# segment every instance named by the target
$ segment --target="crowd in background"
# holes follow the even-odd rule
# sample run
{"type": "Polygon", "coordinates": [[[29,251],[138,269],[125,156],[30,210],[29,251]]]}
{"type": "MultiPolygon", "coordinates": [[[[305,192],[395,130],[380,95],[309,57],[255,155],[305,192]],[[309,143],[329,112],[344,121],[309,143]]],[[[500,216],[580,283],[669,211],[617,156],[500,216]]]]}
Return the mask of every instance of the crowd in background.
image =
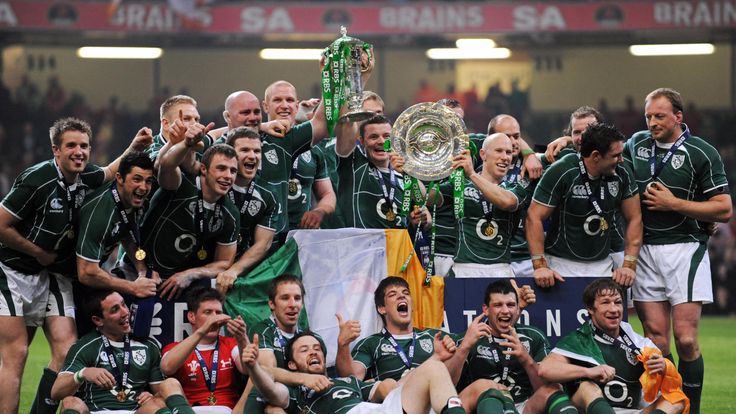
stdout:
{"type": "MultiPolygon", "coordinates": [[[[93,128],[92,145],[94,149],[91,161],[101,165],[107,164],[113,154],[121,153],[141,126],[148,126],[157,132],[159,123],[159,104],[174,92],[165,87],[150,102],[145,110],[132,110],[114,96],[110,97],[106,106],[99,108],[91,107],[80,92],[66,90],[53,75],[45,85],[37,85],[26,78],[17,89],[11,90],[0,84],[0,178],[0,198],[5,196],[19,173],[29,166],[49,158],[48,129],[55,119],[66,116],[72,116],[88,121],[93,128]]],[[[473,132],[485,131],[491,114],[510,113],[524,125],[527,142],[543,145],[564,133],[562,129],[569,121],[569,109],[562,109],[558,112],[536,112],[530,109],[528,91],[520,88],[517,82],[511,81],[511,92],[505,93],[499,84],[491,85],[485,95],[479,95],[476,90],[457,91],[453,85],[448,85],[445,91],[439,91],[425,81],[421,81],[412,98],[412,103],[432,101],[442,98],[452,98],[458,100],[465,110],[465,120],[469,130],[473,132]]],[[[714,291],[714,304],[703,307],[706,314],[736,314],[736,279],[728,276],[736,269],[736,221],[719,225],[719,230],[710,242],[710,250],[714,291]]],[[[701,109],[691,102],[686,108],[684,118],[690,129],[713,144],[719,151],[724,162],[729,181],[736,182],[736,143],[731,138],[731,131],[736,130],[736,115],[733,111],[701,109]]],[[[610,110],[604,97],[593,105],[626,136],[646,128],[642,106],[629,96],[623,110],[610,110]]],[[[199,108],[203,120],[213,120],[221,125],[222,108],[199,108]]],[[[395,119],[404,108],[394,108],[390,118],[395,119]]]]}

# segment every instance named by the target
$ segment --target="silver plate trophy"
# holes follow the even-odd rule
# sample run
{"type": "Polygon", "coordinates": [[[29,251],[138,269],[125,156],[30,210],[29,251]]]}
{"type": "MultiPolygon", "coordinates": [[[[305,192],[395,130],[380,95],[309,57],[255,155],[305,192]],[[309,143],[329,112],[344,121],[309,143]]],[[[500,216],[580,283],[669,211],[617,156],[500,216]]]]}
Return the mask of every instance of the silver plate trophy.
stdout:
{"type": "Polygon", "coordinates": [[[416,104],[402,112],[392,127],[391,148],[402,156],[406,160],[403,168],[404,172],[423,181],[437,181],[447,177],[451,174],[452,170],[451,166],[453,157],[468,148],[469,137],[464,130],[464,124],[461,118],[449,108],[441,104],[430,102],[416,104]]]}
{"type": "MultiPolygon", "coordinates": [[[[364,52],[365,42],[356,38],[348,37],[346,28],[342,25],[341,30],[342,39],[350,45],[350,55],[346,62],[347,68],[347,82],[348,90],[346,96],[347,112],[338,119],[338,123],[345,123],[360,122],[366,120],[374,115],[374,113],[362,110],[363,96],[363,89],[361,73],[367,70],[370,66],[370,60],[367,65],[363,65],[362,60],[362,55],[364,52]]],[[[369,54],[369,60],[373,56],[369,54]]]]}

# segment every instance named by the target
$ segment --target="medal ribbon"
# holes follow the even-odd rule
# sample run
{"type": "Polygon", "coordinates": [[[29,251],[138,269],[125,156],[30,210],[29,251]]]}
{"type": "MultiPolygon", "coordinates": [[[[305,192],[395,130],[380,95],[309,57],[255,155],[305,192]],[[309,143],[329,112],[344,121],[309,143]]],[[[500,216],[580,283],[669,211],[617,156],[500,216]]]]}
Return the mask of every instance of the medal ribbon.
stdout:
{"type": "Polygon", "coordinates": [[[455,219],[458,220],[462,219],[464,216],[464,192],[465,180],[464,171],[461,167],[451,172],[450,178],[453,188],[453,210],[455,219]]]}
{"type": "Polygon", "coordinates": [[[583,182],[586,193],[589,200],[593,206],[597,214],[602,216],[605,213],[601,205],[605,198],[605,187],[603,178],[601,178],[599,197],[596,197],[592,190],[589,177],[585,166],[582,158],[580,154],[578,154],[578,163],[581,179],[582,183],[583,182]]]}
{"type": "Polygon", "coordinates": [[[395,193],[396,185],[396,179],[394,170],[389,165],[390,185],[390,191],[387,187],[381,171],[377,167],[376,169],[383,196],[386,202],[387,208],[388,208],[387,212],[393,212],[393,202],[395,193]]]}
{"type": "MultiPolygon", "coordinates": [[[[207,233],[205,226],[205,212],[203,194],[200,186],[198,189],[198,194],[195,212],[195,227],[197,234],[198,241],[201,249],[204,249],[204,237],[207,233]]],[[[221,199],[215,205],[214,214],[213,212],[212,220],[217,221],[221,213],[221,199]]]]}
{"type": "Polygon", "coordinates": [[[519,177],[521,170],[522,160],[520,156],[519,156],[513,166],[504,178],[503,181],[511,183],[516,183],[519,177]]]}
{"type": "Polygon", "coordinates": [[[77,177],[76,186],[74,191],[70,190],[70,186],[66,185],[65,180],[63,174],[58,166],[54,161],[57,173],[58,181],[59,185],[64,189],[66,194],[67,204],[69,211],[69,223],[73,231],[76,227],[78,219],[79,206],[77,206],[76,201],[76,196],[79,190],[81,185],[81,181],[79,177],[77,177]]]}
{"type": "MultiPolygon", "coordinates": [[[[244,199],[242,204],[239,209],[240,213],[243,214],[246,212],[250,204],[255,187],[255,180],[251,180],[249,185],[244,194],[244,199]]],[[[228,193],[230,200],[237,206],[235,195],[235,190],[231,189],[228,193]]]]}
{"type": "Polygon", "coordinates": [[[483,210],[484,217],[486,220],[488,225],[492,227],[493,205],[493,204],[489,202],[479,189],[481,205],[483,210]]]}
{"type": "MultiPolygon", "coordinates": [[[[286,339],[283,335],[276,322],[275,318],[272,314],[270,318],[273,325],[273,327],[280,347],[282,352],[285,352],[285,347],[288,341],[286,339]]],[[[299,333],[300,331],[297,324],[297,326],[295,332],[295,333],[299,333]]]]}
{"type": "Polygon", "coordinates": [[[101,338],[103,343],[105,353],[109,362],[111,369],[116,380],[116,383],[120,385],[121,391],[125,392],[127,384],[130,364],[131,350],[130,337],[126,334],[125,336],[123,350],[123,359],[122,374],[119,368],[114,355],[110,341],[104,334],[101,334],[101,338]]]}
{"type": "Polygon", "coordinates": [[[394,337],[383,327],[382,332],[383,337],[389,342],[396,351],[399,357],[408,370],[412,368],[412,363],[414,355],[416,340],[416,333],[412,331],[412,341],[409,346],[408,357],[403,349],[398,343],[394,337]]]}
{"type": "Polygon", "coordinates": [[[641,351],[633,342],[623,329],[619,328],[619,337],[614,338],[606,333],[602,330],[597,327],[591,322],[593,328],[594,334],[600,337],[604,340],[613,344],[618,345],[622,349],[633,354],[638,356],[641,355],[641,351]]]}
{"type": "Polygon", "coordinates": [[[111,192],[118,211],[121,217],[121,219],[128,231],[130,236],[136,245],[136,248],[139,249],[141,245],[140,234],[140,229],[139,225],[141,213],[140,209],[136,212],[134,221],[128,214],[122,202],[116,186],[116,182],[114,180],[111,186],[111,192]]]}
{"type": "Polygon", "coordinates": [[[651,154],[649,158],[650,170],[652,177],[652,181],[656,181],[656,179],[676,151],[690,136],[690,131],[686,124],[681,124],[684,128],[682,133],[669,149],[658,166],[656,162],[656,141],[652,138],[651,154]]]}
{"type": "MultiPolygon", "coordinates": [[[[490,337],[490,342],[493,348],[492,353],[495,362],[501,364],[502,368],[501,380],[503,384],[506,382],[509,374],[510,366],[511,354],[503,354],[500,344],[496,342],[496,338],[490,337]]],[[[507,350],[511,350],[511,348],[507,348],[507,350]]]]}
{"type": "Polygon", "coordinates": [[[199,350],[195,347],[194,351],[195,353],[204,378],[205,383],[207,386],[211,394],[213,394],[216,388],[217,374],[219,363],[219,337],[215,342],[214,349],[212,354],[211,369],[211,376],[204,359],[202,355],[199,350]]]}

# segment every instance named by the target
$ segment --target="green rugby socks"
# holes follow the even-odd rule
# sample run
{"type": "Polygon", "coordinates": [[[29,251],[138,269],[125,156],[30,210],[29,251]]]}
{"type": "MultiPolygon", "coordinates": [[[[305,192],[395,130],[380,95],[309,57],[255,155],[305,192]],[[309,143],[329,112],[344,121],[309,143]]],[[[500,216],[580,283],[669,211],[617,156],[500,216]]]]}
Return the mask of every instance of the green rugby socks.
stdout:
{"type": "Polygon", "coordinates": [[[574,406],[567,395],[561,391],[556,391],[548,398],[545,407],[545,413],[550,414],[571,413],[577,413],[578,411],[574,406]]]}
{"type": "Polygon", "coordinates": [[[51,390],[58,375],[57,373],[49,368],[44,368],[43,373],[39,381],[37,392],[30,410],[30,414],[55,414],[60,403],[51,399],[51,390]]]}
{"type": "Polygon", "coordinates": [[[702,355],[693,361],[685,361],[681,358],[679,362],[678,371],[681,374],[683,383],[683,391],[690,401],[690,414],[700,414],[700,405],[703,382],[704,374],[704,364],[702,355]]]}
{"type": "Polygon", "coordinates": [[[615,411],[613,409],[605,399],[606,398],[597,398],[591,402],[588,406],[586,410],[586,414],[615,414],[615,411]]]}

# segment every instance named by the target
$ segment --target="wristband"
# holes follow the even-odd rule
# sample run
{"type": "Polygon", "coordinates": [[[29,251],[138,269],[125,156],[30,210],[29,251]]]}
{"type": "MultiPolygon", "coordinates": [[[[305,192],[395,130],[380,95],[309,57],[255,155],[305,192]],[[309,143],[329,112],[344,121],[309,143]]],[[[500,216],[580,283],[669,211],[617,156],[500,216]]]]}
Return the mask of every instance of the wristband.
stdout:
{"type": "Polygon", "coordinates": [[[631,255],[626,255],[622,264],[622,268],[628,268],[632,270],[632,271],[636,271],[638,257],[631,255]]]}
{"type": "Polygon", "coordinates": [[[523,158],[529,155],[534,154],[534,150],[530,148],[524,148],[526,149],[522,149],[520,152],[523,158]]]}
{"type": "Polygon", "coordinates": [[[539,255],[542,257],[536,258],[537,259],[532,258],[532,263],[534,271],[535,270],[542,268],[548,268],[548,265],[546,260],[543,256],[539,255]]]}
{"type": "Polygon", "coordinates": [[[76,384],[80,384],[85,381],[83,377],[83,373],[86,368],[83,368],[73,374],[73,379],[76,384]]]}

